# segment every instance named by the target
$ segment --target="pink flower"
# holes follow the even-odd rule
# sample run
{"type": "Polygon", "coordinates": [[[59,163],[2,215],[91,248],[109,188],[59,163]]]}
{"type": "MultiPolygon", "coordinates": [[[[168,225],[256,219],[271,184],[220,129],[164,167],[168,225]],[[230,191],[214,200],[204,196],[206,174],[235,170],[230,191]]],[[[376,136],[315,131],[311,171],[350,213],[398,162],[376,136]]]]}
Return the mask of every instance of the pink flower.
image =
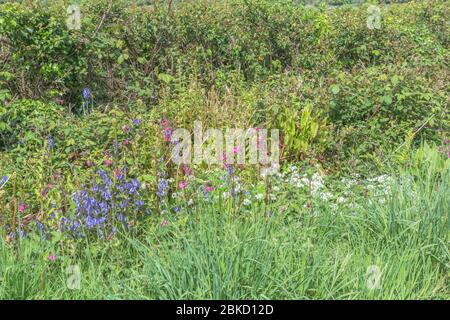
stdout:
{"type": "Polygon", "coordinates": [[[126,146],[130,144],[129,140],[127,139],[125,139],[123,143],[125,144],[123,145],[127,145],[126,146]]]}
{"type": "Polygon", "coordinates": [[[210,192],[214,191],[215,187],[214,189],[214,186],[206,185],[205,187],[205,191],[209,193],[210,192]]]}
{"type": "Polygon", "coordinates": [[[48,259],[52,261],[54,261],[56,258],[56,256],[52,254],[48,256],[48,259]]]}
{"type": "Polygon", "coordinates": [[[240,147],[238,146],[237,146],[235,147],[234,147],[232,151],[233,155],[238,155],[236,154],[240,151],[240,147]]]}
{"type": "Polygon", "coordinates": [[[192,170],[189,166],[185,165],[182,168],[182,170],[184,174],[190,176],[188,175],[192,175],[192,170]]]}
{"type": "Polygon", "coordinates": [[[168,225],[168,221],[165,219],[164,219],[161,224],[161,226],[167,226],[168,225]]]}
{"type": "Polygon", "coordinates": [[[162,119],[160,122],[160,123],[163,127],[167,127],[170,126],[170,122],[166,119],[162,119]]]}
{"type": "Polygon", "coordinates": [[[129,127],[126,125],[125,124],[122,128],[125,133],[128,133],[129,131],[129,127]]]}
{"type": "Polygon", "coordinates": [[[48,187],[44,189],[41,194],[42,194],[43,197],[47,197],[48,193],[53,186],[51,183],[48,183],[47,186],[48,187]]]}
{"type": "Polygon", "coordinates": [[[165,142],[169,142],[171,137],[172,132],[172,128],[171,127],[167,127],[164,131],[164,140],[165,142]]]}
{"type": "Polygon", "coordinates": [[[119,178],[121,174],[120,170],[116,167],[115,166],[114,171],[116,178],[119,178]]]}
{"type": "Polygon", "coordinates": [[[25,203],[21,203],[19,206],[19,212],[23,213],[24,212],[26,207],[25,203]]]}
{"type": "Polygon", "coordinates": [[[107,159],[105,161],[105,165],[108,167],[110,167],[112,163],[111,160],[107,159]]]}
{"type": "Polygon", "coordinates": [[[184,189],[186,188],[188,184],[187,182],[183,180],[184,181],[180,181],[178,185],[178,186],[180,189],[184,189]]]}

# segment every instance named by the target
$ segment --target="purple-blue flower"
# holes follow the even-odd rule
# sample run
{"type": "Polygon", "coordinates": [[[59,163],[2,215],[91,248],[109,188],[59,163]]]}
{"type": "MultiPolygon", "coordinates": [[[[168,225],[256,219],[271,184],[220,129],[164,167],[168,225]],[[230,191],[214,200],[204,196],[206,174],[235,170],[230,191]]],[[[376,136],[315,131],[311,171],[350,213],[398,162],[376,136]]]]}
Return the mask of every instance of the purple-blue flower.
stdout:
{"type": "Polygon", "coordinates": [[[8,176],[4,176],[0,178],[0,188],[4,186],[9,179],[9,178],[8,176]]]}
{"type": "Polygon", "coordinates": [[[55,144],[52,136],[50,135],[52,134],[48,134],[47,139],[48,143],[48,147],[50,151],[51,150],[54,148],[55,144]]]}
{"type": "Polygon", "coordinates": [[[91,96],[91,92],[89,88],[87,87],[86,86],[83,90],[83,97],[85,100],[89,100],[91,96]]]}

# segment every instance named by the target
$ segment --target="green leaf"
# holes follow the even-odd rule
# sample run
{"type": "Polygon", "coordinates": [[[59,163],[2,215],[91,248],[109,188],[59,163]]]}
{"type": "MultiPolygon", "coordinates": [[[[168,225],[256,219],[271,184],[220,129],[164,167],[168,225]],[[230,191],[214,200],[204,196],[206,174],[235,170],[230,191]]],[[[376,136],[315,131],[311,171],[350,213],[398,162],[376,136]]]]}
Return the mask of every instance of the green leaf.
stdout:
{"type": "Polygon", "coordinates": [[[162,81],[167,84],[171,82],[174,78],[171,75],[163,73],[159,73],[161,74],[158,74],[158,79],[162,81]]]}
{"type": "Polygon", "coordinates": [[[381,97],[381,102],[385,104],[390,105],[392,102],[392,96],[390,95],[386,95],[381,97]]]}

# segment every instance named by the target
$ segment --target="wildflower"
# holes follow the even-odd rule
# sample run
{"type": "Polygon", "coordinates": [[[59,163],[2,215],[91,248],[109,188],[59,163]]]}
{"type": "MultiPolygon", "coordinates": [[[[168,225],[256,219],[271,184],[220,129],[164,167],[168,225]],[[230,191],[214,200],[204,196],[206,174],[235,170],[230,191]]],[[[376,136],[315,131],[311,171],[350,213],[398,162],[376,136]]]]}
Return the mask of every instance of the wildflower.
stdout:
{"type": "Polygon", "coordinates": [[[48,256],[48,259],[51,261],[55,261],[56,257],[56,256],[52,254],[48,256]]]}
{"type": "Polygon", "coordinates": [[[167,127],[170,126],[170,122],[166,119],[162,119],[160,122],[160,123],[163,127],[167,127]]]}
{"type": "Polygon", "coordinates": [[[107,159],[105,161],[105,165],[108,167],[110,167],[112,163],[111,160],[107,159]]]}
{"type": "Polygon", "coordinates": [[[129,131],[129,127],[126,125],[125,124],[122,128],[122,130],[126,133],[130,132],[129,131]]]}
{"type": "Polygon", "coordinates": [[[252,205],[250,204],[252,203],[251,200],[246,198],[245,200],[244,198],[243,204],[246,206],[252,205]]]}
{"type": "Polygon", "coordinates": [[[186,188],[188,184],[187,182],[183,180],[184,181],[180,181],[178,185],[178,186],[180,189],[184,189],[186,188]]]}
{"type": "Polygon", "coordinates": [[[192,170],[189,166],[185,165],[182,168],[182,170],[184,174],[185,175],[189,176],[192,175],[192,170]]]}
{"type": "Polygon", "coordinates": [[[215,189],[214,186],[206,185],[203,187],[203,191],[204,197],[207,197],[209,193],[213,191],[215,189]]]}
{"type": "Polygon", "coordinates": [[[228,174],[228,175],[232,175],[233,173],[233,167],[231,165],[227,164],[225,164],[225,168],[228,174]]]}
{"type": "Polygon", "coordinates": [[[27,235],[25,231],[21,230],[19,230],[19,238],[22,239],[26,238],[26,234],[27,235]]]}
{"type": "Polygon", "coordinates": [[[114,169],[115,177],[118,179],[122,178],[121,177],[121,172],[116,166],[114,169]]]}
{"type": "Polygon", "coordinates": [[[158,187],[157,196],[161,198],[165,196],[168,188],[168,181],[164,179],[160,179],[159,184],[158,182],[158,187]]]}
{"type": "Polygon", "coordinates": [[[137,202],[135,203],[137,208],[139,209],[140,208],[144,205],[144,201],[142,200],[137,200],[139,201],[135,201],[137,202]]]}
{"type": "Polygon", "coordinates": [[[135,119],[132,121],[133,125],[138,126],[141,124],[141,119],[135,119]]]}
{"type": "Polygon", "coordinates": [[[42,234],[44,234],[45,230],[43,229],[45,229],[43,224],[38,220],[36,218],[35,223],[39,233],[42,234]]]}
{"type": "Polygon", "coordinates": [[[237,155],[239,153],[240,149],[240,148],[241,147],[237,146],[235,147],[234,147],[232,151],[233,155],[237,155]]]}
{"type": "Polygon", "coordinates": [[[165,219],[164,219],[161,224],[161,226],[167,226],[168,225],[168,221],[165,219]]]}
{"type": "Polygon", "coordinates": [[[8,182],[9,178],[8,176],[4,176],[0,178],[0,188],[1,188],[8,182]]]}
{"type": "Polygon", "coordinates": [[[125,146],[128,146],[130,143],[128,139],[125,139],[123,143],[125,146]]]}
{"type": "Polygon", "coordinates": [[[51,135],[52,134],[48,134],[47,139],[48,143],[48,147],[50,151],[51,150],[54,148],[55,144],[53,139],[51,135]]]}
{"type": "Polygon", "coordinates": [[[170,140],[170,138],[172,133],[172,129],[171,127],[167,127],[166,129],[165,127],[164,134],[164,140],[165,142],[169,142],[170,140]]]}
{"type": "Polygon", "coordinates": [[[24,212],[26,207],[25,203],[21,203],[19,206],[19,212],[23,213],[24,212]]]}
{"type": "Polygon", "coordinates": [[[192,206],[194,203],[193,199],[189,199],[187,203],[189,206],[192,206]]]}
{"type": "Polygon", "coordinates": [[[260,201],[264,199],[264,195],[261,193],[259,193],[255,195],[256,200],[260,201]]]}
{"type": "Polygon", "coordinates": [[[91,97],[91,92],[89,88],[87,87],[86,86],[83,90],[83,97],[85,100],[89,100],[91,97]]]}
{"type": "Polygon", "coordinates": [[[174,207],[173,211],[176,213],[177,213],[181,210],[179,206],[175,206],[177,207],[174,207]]]}
{"type": "Polygon", "coordinates": [[[63,100],[65,99],[57,98],[56,97],[55,102],[58,103],[56,104],[63,105],[65,101],[63,100]]]}

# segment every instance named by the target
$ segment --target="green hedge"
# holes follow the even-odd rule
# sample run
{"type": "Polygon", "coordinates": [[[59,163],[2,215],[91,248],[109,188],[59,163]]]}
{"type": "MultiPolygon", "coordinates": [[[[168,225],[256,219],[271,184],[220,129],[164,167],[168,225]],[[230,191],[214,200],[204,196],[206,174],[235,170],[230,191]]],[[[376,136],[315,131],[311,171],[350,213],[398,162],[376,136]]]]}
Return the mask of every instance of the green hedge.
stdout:
{"type": "MultiPolygon", "coordinates": [[[[289,108],[299,111],[312,102],[314,112],[320,109],[322,117],[328,117],[330,141],[327,148],[329,158],[347,159],[350,154],[362,159],[381,153],[403,142],[408,134],[425,124],[417,136],[429,139],[437,139],[449,132],[448,97],[448,58],[449,32],[447,22],[450,7],[445,0],[413,1],[403,4],[381,5],[381,30],[367,28],[368,5],[333,7],[307,7],[287,1],[251,0],[174,2],[170,9],[165,3],[154,6],[127,1],[82,0],[82,30],[68,30],[66,23],[68,1],[49,2],[46,6],[38,2],[0,4],[0,105],[5,104],[0,114],[0,149],[14,148],[20,140],[20,133],[30,125],[11,122],[14,106],[7,101],[21,99],[33,99],[50,103],[49,110],[53,110],[54,100],[64,100],[60,113],[69,115],[78,110],[82,102],[82,88],[90,87],[96,108],[117,105],[125,112],[137,104],[162,114],[177,115],[179,103],[186,103],[193,83],[207,90],[232,91],[234,95],[253,97],[248,104],[256,110],[250,122],[279,123],[280,109],[289,108]]],[[[26,100],[15,105],[20,109],[33,106],[26,100]]],[[[42,113],[44,109],[37,103],[37,110],[42,113]]],[[[202,111],[189,113],[199,115],[202,111]]]]}

